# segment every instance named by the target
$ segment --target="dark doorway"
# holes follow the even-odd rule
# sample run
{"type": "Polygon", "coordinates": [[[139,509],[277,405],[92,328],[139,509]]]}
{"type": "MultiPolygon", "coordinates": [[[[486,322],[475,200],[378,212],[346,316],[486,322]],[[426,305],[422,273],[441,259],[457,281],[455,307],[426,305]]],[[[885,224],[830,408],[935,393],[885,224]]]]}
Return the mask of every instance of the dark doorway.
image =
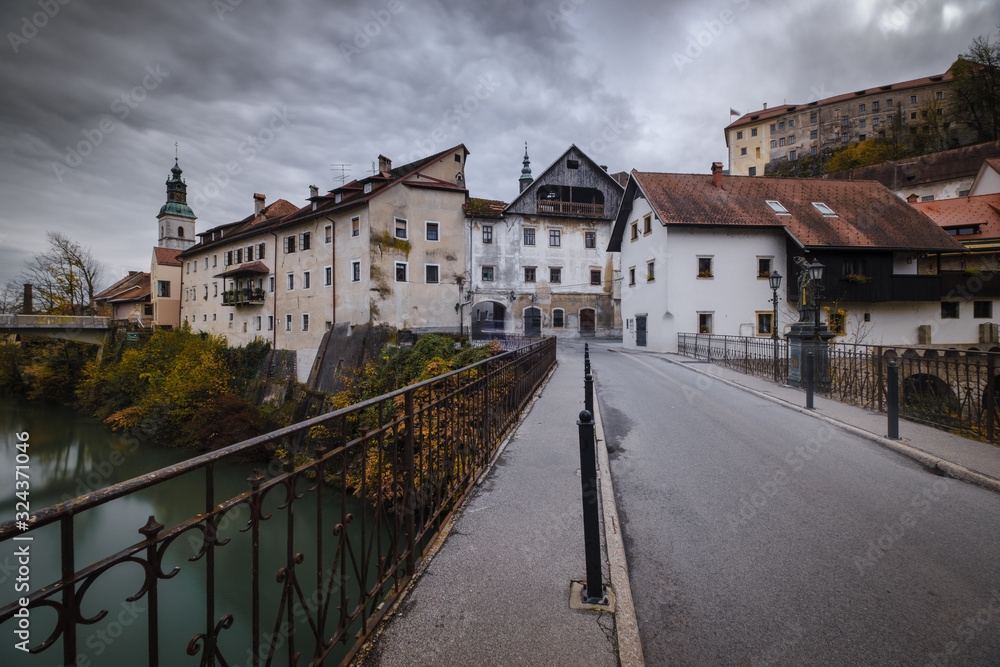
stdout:
{"type": "Polygon", "coordinates": [[[525,335],[530,336],[541,336],[541,313],[540,309],[533,307],[525,308],[524,315],[524,327],[525,335]]]}
{"type": "Polygon", "coordinates": [[[596,311],[593,309],[582,309],[580,312],[580,319],[579,330],[581,336],[594,336],[596,329],[596,311]]]}
{"type": "Polygon", "coordinates": [[[636,345],[644,347],[646,346],[647,320],[647,316],[637,316],[635,320],[636,326],[636,345]]]}
{"type": "Polygon", "coordinates": [[[487,301],[476,304],[472,311],[472,333],[473,339],[492,338],[496,333],[504,331],[505,327],[506,307],[498,302],[487,301]]]}

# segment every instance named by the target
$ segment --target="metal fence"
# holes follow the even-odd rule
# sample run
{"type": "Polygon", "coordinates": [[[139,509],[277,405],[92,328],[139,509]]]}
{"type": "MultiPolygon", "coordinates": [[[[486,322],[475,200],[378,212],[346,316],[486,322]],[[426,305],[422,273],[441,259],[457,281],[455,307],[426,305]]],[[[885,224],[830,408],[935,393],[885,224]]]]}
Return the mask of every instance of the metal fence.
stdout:
{"type": "MultiPolygon", "coordinates": [[[[831,398],[883,413],[886,409],[887,369],[889,360],[895,359],[899,369],[900,415],[906,418],[992,442],[997,442],[1000,352],[935,348],[922,346],[869,345],[845,343],[828,343],[831,398]]],[[[777,351],[771,339],[682,333],[678,335],[678,350],[681,354],[707,360],[749,374],[781,382],[786,382],[789,362],[787,341],[778,339],[777,351]]]]}
{"type": "Polygon", "coordinates": [[[528,336],[523,334],[484,329],[485,330],[473,330],[470,340],[471,344],[477,346],[483,346],[495,340],[504,350],[513,350],[542,340],[541,336],[528,336]]]}
{"type": "MultiPolygon", "coordinates": [[[[347,663],[412,578],[417,563],[452,512],[464,498],[556,360],[556,339],[549,338],[409,387],[240,443],[33,513],[26,532],[12,521],[0,524],[0,542],[12,547],[49,526],[58,529],[60,579],[26,594],[28,611],[46,609],[34,622],[32,652],[60,651],[65,665],[76,665],[79,630],[104,618],[118,601],[101,601],[97,614],[87,592],[115,577],[116,566],[129,562],[142,568],[142,586],[128,600],[146,604],[146,657],[136,656],[133,664],[159,665],[164,660],[158,619],[167,614],[203,618],[203,630],[186,640],[185,652],[204,665],[234,665],[234,656],[224,656],[221,639],[239,615],[240,657],[248,653],[251,665],[295,664],[301,652],[310,666],[331,659],[347,663]],[[136,526],[144,539],[81,568],[74,556],[74,532],[87,524],[88,512],[113,501],[128,502],[132,494],[180,478],[203,491],[203,511],[167,528],[151,516],[145,526],[136,526]],[[268,478],[255,472],[243,492],[229,498],[216,498],[216,468],[272,443],[292,448],[301,443],[300,456],[268,478]],[[222,573],[217,572],[216,557],[226,549],[246,549],[240,557],[247,569],[237,574],[252,601],[248,620],[219,589],[222,573]],[[170,586],[178,570],[196,568],[204,583],[204,598],[184,600],[181,609],[170,586]],[[287,556],[277,572],[262,570],[260,544],[275,539],[286,545],[287,556]],[[220,526],[237,518],[250,538],[239,542],[222,538],[220,526]],[[297,529],[293,514],[305,505],[315,507],[315,525],[297,529]],[[357,517],[347,509],[350,494],[363,498],[369,509],[357,517]],[[184,559],[175,544],[197,542],[194,557],[184,559]],[[50,629],[41,627],[53,609],[56,615],[50,629]],[[330,511],[329,497],[339,499],[339,510],[330,511]],[[176,602],[168,608],[159,601],[168,596],[176,602]],[[285,518],[276,528],[275,513],[285,518]],[[265,606],[264,599],[279,601],[265,606]]],[[[0,624],[9,638],[17,627],[21,608],[16,601],[0,609],[0,624]]]]}

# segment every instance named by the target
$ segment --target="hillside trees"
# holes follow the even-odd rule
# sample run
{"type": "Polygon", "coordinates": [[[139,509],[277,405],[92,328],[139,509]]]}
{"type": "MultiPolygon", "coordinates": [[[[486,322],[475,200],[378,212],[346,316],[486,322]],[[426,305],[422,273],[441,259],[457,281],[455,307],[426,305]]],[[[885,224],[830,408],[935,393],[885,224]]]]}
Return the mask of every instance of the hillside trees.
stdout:
{"type": "Polygon", "coordinates": [[[996,41],[991,41],[989,37],[977,36],[970,45],[968,53],[962,55],[958,61],[952,66],[954,98],[954,119],[967,125],[977,133],[977,142],[1000,140],[1000,29],[996,41]]]}

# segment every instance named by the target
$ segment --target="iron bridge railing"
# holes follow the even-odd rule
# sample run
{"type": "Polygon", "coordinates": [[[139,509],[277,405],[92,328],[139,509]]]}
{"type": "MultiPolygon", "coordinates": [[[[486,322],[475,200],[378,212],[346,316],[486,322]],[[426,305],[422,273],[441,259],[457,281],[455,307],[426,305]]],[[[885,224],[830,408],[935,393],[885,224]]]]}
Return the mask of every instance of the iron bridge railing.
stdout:
{"type": "MultiPolygon", "coordinates": [[[[51,526],[49,547],[59,550],[60,579],[25,594],[33,625],[30,652],[60,651],[64,665],[77,665],[79,629],[96,624],[120,604],[144,604],[146,656],[136,655],[130,664],[185,664],[165,658],[160,622],[164,615],[201,620],[201,629],[182,646],[171,644],[171,656],[182,650],[200,665],[233,665],[247,655],[249,665],[296,664],[302,654],[310,666],[329,660],[348,663],[414,575],[415,567],[452,512],[466,496],[556,360],[555,338],[548,338],[467,367],[192,459],[32,513],[26,532],[11,521],[0,524],[0,543],[12,548],[51,526]],[[138,530],[143,539],[83,567],[76,561],[74,537],[91,512],[107,503],[128,502],[133,494],[180,478],[203,491],[203,511],[167,528],[152,515],[138,530]],[[292,445],[316,433],[321,426],[329,436],[328,444],[313,447],[269,477],[253,472],[242,493],[219,499],[216,492],[216,468],[270,444],[292,445]],[[87,593],[136,568],[141,570],[141,583],[127,600],[104,600],[87,593]],[[200,599],[180,599],[169,587],[178,572],[196,567],[205,593],[200,599]],[[280,569],[264,571],[260,544],[277,540],[286,545],[280,569]],[[249,601],[249,620],[221,591],[221,579],[236,580],[249,601]],[[218,572],[217,556],[241,548],[245,572],[218,572]],[[239,655],[223,655],[234,640],[225,635],[237,623],[239,655]],[[239,525],[240,540],[222,537],[224,524],[239,525]],[[365,511],[349,511],[350,494],[361,497],[365,511]],[[295,521],[297,510],[315,518],[314,526],[295,521]]],[[[0,609],[1,633],[12,642],[22,607],[17,600],[0,609]]],[[[143,632],[139,620],[129,630],[143,632]]]]}
{"type": "MultiPolygon", "coordinates": [[[[946,349],[923,346],[891,345],[872,345],[832,342],[827,344],[829,356],[830,397],[878,412],[886,412],[888,362],[894,359],[898,367],[900,415],[908,419],[992,442],[998,441],[997,425],[1000,417],[1000,352],[975,350],[946,349]]],[[[772,339],[682,333],[677,335],[679,354],[707,360],[755,376],[786,383],[789,363],[787,341],[779,338],[776,363],[772,339]]]]}

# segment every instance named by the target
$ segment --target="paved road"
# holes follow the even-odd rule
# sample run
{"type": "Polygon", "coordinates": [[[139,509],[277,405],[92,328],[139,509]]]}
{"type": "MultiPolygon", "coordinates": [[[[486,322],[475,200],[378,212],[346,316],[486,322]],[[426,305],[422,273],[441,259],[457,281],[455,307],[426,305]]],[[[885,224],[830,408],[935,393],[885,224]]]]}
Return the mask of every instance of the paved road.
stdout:
{"type": "Polygon", "coordinates": [[[820,421],[697,374],[658,357],[608,351],[597,344],[591,349],[598,389],[646,661],[651,665],[1000,665],[1000,495],[954,480],[932,475],[904,457],[820,421]]]}

